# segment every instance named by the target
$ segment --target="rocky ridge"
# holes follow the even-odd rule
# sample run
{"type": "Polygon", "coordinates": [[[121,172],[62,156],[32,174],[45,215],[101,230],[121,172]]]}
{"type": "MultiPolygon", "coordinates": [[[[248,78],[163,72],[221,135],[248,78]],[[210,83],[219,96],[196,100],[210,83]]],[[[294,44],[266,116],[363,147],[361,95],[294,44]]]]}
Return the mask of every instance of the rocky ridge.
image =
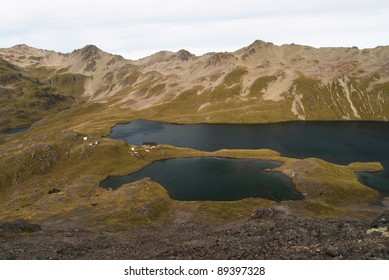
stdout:
{"type": "MultiPolygon", "coordinates": [[[[139,60],[127,60],[120,56],[107,53],[91,45],[67,54],[37,49],[24,45],[19,45],[6,49],[0,49],[0,59],[16,72],[33,75],[45,71],[39,80],[53,78],[59,74],[78,75],[83,78],[83,88],[79,88],[74,98],[88,102],[102,102],[121,109],[141,110],[157,106],[155,110],[157,116],[170,116],[160,112],[169,107],[177,107],[174,111],[175,115],[196,115],[208,122],[220,122],[220,112],[228,108],[232,110],[253,111],[230,122],[266,122],[288,120],[389,120],[389,47],[381,46],[372,49],[344,48],[316,48],[293,44],[279,46],[259,40],[234,52],[212,53],[196,56],[185,50],[176,52],[162,51],[139,60]]],[[[4,79],[9,69],[2,68],[0,90],[9,90],[16,84],[4,79]]]]}

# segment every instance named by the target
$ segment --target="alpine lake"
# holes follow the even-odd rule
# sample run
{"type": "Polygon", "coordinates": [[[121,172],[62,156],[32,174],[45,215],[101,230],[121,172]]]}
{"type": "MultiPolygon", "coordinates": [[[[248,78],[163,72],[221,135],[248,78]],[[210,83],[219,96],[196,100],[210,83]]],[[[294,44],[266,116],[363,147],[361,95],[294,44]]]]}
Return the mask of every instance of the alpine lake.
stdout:
{"type": "MultiPolygon", "coordinates": [[[[362,183],[377,190],[384,196],[389,196],[389,122],[349,121],[302,121],[268,124],[175,124],[157,121],[143,120],[136,120],[126,124],[120,124],[113,127],[112,132],[108,137],[114,139],[123,140],[132,145],[141,145],[146,142],[155,142],[159,144],[166,144],[178,147],[185,147],[205,151],[215,151],[221,149],[270,149],[280,152],[284,157],[303,158],[314,157],[338,164],[348,164],[354,162],[381,162],[384,168],[383,172],[372,173],[358,172],[357,176],[362,183]]],[[[124,184],[134,182],[146,177],[150,178],[166,188],[170,197],[177,200],[192,201],[208,200],[215,201],[229,201],[252,197],[259,197],[278,201],[303,199],[302,195],[295,189],[291,179],[285,175],[272,169],[282,165],[282,162],[254,159],[236,159],[210,157],[206,158],[186,158],[170,159],[157,161],[134,173],[122,176],[110,176],[100,183],[100,187],[116,189],[124,184]]]]}

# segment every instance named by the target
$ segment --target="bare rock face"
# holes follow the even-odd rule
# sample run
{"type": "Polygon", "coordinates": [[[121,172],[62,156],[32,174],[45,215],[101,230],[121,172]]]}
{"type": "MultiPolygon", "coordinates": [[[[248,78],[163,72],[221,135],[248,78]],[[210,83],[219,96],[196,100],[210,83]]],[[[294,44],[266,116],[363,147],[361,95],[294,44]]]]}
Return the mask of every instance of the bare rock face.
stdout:
{"type": "Polygon", "coordinates": [[[183,49],[177,52],[177,54],[178,58],[183,61],[187,61],[193,57],[196,57],[188,51],[183,49]]]}
{"type": "Polygon", "coordinates": [[[88,45],[83,48],[79,50],[82,55],[84,59],[98,58],[100,57],[100,53],[102,53],[102,51],[100,49],[93,45],[88,45]]]}

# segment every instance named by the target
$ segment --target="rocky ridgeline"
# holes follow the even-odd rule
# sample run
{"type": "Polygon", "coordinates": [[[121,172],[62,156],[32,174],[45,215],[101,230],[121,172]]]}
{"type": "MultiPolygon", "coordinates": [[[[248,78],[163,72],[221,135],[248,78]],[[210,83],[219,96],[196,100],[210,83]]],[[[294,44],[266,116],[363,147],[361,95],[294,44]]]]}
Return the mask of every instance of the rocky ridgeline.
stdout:
{"type": "Polygon", "coordinates": [[[0,131],[32,122],[30,116],[32,111],[36,119],[68,108],[98,101],[120,108],[139,110],[159,105],[169,108],[158,113],[165,117],[183,115],[196,115],[200,118],[206,113],[219,113],[227,107],[241,110],[244,117],[224,119],[222,114],[207,120],[206,116],[198,121],[215,122],[268,122],[294,120],[388,120],[389,84],[389,47],[385,46],[361,50],[357,48],[316,48],[293,44],[279,46],[261,41],[256,41],[250,45],[234,52],[212,53],[196,56],[185,50],[176,52],[162,51],[138,60],[127,60],[120,56],[107,53],[91,45],[67,54],[37,49],[23,45],[0,50],[0,99],[5,105],[1,108],[0,113],[6,114],[9,123],[0,123],[0,131]]]}

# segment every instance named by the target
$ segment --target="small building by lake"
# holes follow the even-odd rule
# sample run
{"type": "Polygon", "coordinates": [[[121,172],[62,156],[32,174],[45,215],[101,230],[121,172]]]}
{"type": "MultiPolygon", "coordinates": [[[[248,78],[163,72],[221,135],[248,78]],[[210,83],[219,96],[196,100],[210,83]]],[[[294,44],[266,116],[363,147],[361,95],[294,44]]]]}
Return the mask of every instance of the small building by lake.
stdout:
{"type": "Polygon", "coordinates": [[[158,144],[156,143],[158,142],[143,142],[142,146],[152,148],[156,148],[158,144]]]}

